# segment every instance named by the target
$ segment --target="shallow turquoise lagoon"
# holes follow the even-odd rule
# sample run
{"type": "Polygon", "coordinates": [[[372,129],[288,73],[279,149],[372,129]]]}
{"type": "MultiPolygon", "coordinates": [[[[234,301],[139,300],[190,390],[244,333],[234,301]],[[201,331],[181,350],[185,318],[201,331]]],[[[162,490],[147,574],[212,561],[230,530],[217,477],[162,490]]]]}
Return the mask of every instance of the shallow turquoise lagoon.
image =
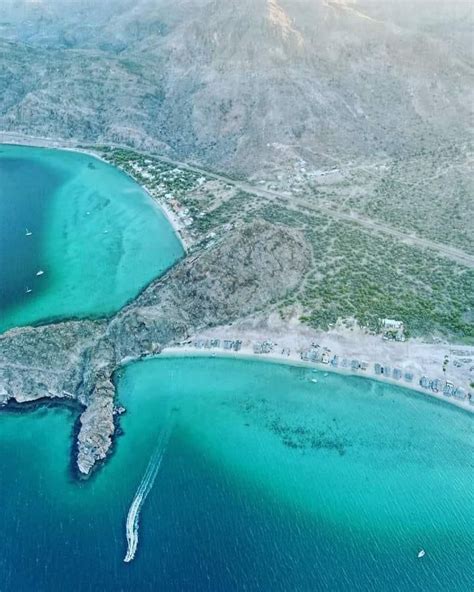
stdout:
{"type": "Polygon", "coordinates": [[[474,544],[472,418],[466,413],[399,388],[363,379],[317,374],[305,369],[261,362],[220,358],[163,358],[129,365],[119,376],[119,398],[128,410],[120,422],[124,431],[108,464],[89,482],[75,483],[70,474],[70,444],[75,414],[71,411],[42,408],[27,414],[0,413],[1,480],[0,553],[0,591],[59,590],[265,591],[290,592],[347,591],[471,591],[474,572],[472,549],[474,544]],[[129,564],[123,562],[126,550],[125,525],[128,509],[157,447],[163,461],[139,517],[137,557],[129,564]],[[172,432],[168,443],[163,444],[159,436],[166,428],[172,432]],[[423,560],[416,557],[421,547],[427,552],[423,560]]]}
{"type": "Polygon", "coordinates": [[[0,332],[10,327],[61,318],[96,316],[113,313],[138,294],[151,280],[160,275],[183,255],[182,246],[165,216],[139,186],[122,172],[91,156],[75,152],[16,146],[0,145],[0,332]]]}

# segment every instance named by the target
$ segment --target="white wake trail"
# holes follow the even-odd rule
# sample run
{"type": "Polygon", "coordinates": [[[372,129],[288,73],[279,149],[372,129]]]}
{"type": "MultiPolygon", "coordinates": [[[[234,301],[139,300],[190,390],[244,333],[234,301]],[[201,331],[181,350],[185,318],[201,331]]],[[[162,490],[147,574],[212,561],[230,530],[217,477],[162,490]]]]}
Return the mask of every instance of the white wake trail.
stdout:
{"type": "Polygon", "coordinates": [[[128,512],[126,523],[127,552],[123,562],[129,562],[133,560],[135,556],[138,544],[139,515],[146,498],[151,490],[161,465],[172,431],[172,423],[169,421],[163,430],[146,470],[137,490],[128,512]]]}

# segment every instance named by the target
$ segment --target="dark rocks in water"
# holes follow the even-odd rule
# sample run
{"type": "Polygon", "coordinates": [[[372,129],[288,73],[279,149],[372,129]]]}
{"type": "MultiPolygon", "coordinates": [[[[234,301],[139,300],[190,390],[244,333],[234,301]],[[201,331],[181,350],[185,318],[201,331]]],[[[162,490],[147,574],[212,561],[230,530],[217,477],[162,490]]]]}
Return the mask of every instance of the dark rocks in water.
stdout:
{"type": "Polygon", "coordinates": [[[76,400],[86,408],[79,417],[77,440],[77,469],[82,474],[88,476],[96,464],[107,457],[116,433],[116,416],[114,372],[124,363],[159,353],[162,347],[182,341],[197,330],[230,322],[265,307],[296,289],[305,275],[311,256],[298,231],[260,222],[228,235],[225,242],[182,261],[164,277],[154,282],[132,303],[110,319],[61,322],[45,326],[14,329],[0,336],[0,403],[33,401],[43,398],[52,398],[65,401],[76,400]]]}

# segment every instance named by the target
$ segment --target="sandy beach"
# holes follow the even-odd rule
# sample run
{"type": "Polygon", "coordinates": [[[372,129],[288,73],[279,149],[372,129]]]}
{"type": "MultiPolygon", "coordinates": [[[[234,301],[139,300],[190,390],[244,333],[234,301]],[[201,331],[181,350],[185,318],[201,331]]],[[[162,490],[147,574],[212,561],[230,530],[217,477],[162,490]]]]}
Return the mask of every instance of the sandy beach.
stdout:
{"type": "MultiPolygon", "coordinates": [[[[268,318],[258,316],[238,321],[230,325],[207,330],[193,336],[191,340],[180,346],[163,349],[164,353],[172,355],[209,355],[213,354],[251,357],[272,361],[316,367],[345,374],[362,376],[402,386],[474,413],[474,406],[469,401],[470,395],[474,401],[474,390],[471,386],[474,381],[474,347],[444,342],[428,343],[418,339],[411,339],[401,342],[383,340],[381,335],[373,335],[357,327],[350,329],[340,326],[328,332],[316,331],[300,323],[296,318],[283,322],[277,314],[271,314],[268,318]],[[466,399],[445,396],[428,388],[423,388],[420,384],[421,377],[450,383],[465,390],[466,399]],[[301,353],[312,348],[312,344],[317,344],[320,351],[327,350],[328,356],[348,360],[348,366],[342,367],[340,362],[336,368],[329,363],[307,363],[302,360],[301,353]],[[214,349],[199,349],[193,345],[195,341],[212,339],[227,340],[238,340],[242,342],[238,352],[226,350],[221,347],[214,349]],[[398,379],[376,373],[375,363],[401,370],[402,377],[398,379]],[[254,345],[266,341],[273,343],[272,351],[255,355],[254,345]],[[366,364],[366,369],[351,370],[351,360],[357,360],[366,364]],[[410,381],[404,380],[405,373],[411,373],[414,378],[410,381]],[[448,360],[444,373],[443,365],[448,360]]],[[[78,147],[76,142],[49,138],[40,138],[0,131],[0,143],[4,143],[54,148],[85,153],[106,162],[98,153],[78,147]]],[[[152,200],[154,205],[164,213],[182,244],[184,251],[188,252],[191,242],[186,235],[186,230],[177,216],[162,200],[158,199],[139,183],[152,200]]]]}
{"type": "MultiPolygon", "coordinates": [[[[107,164],[111,164],[97,152],[78,147],[74,141],[56,140],[49,138],[39,138],[26,136],[5,132],[0,132],[0,144],[11,144],[49,148],[77,152],[89,155],[102,161],[107,164]]],[[[119,168],[122,172],[131,178],[140,185],[150,198],[155,206],[164,214],[171,225],[185,252],[187,254],[191,243],[180,220],[164,201],[158,199],[141,183],[121,167],[114,164],[114,168],[119,168]]]]}
{"type": "Polygon", "coordinates": [[[370,335],[358,327],[351,330],[339,327],[329,332],[314,331],[307,327],[296,323],[290,327],[274,315],[267,320],[256,318],[204,331],[195,335],[184,343],[177,346],[163,349],[164,355],[219,355],[236,356],[303,366],[350,375],[360,376],[408,388],[473,413],[474,407],[469,401],[469,393],[474,399],[474,393],[470,385],[474,378],[474,347],[440,343],[427,343],[417,340],[408,340],[404,342],[384,341],[381,335],[370,335]],[[421,376],[452,383],[456,387],[462,387],[466,393],[466,399],[460,399],[420,386],[421,376]],[[337,368],[328,363],[303,361],[301,353],[312,349],[312,344],[319,345],[318,351],[327,351],[329,359],[336,355],[340,359],[337,368]],[[375,363],[402,370],[402,377],[398,379],[377,374],[375,370],[375,363]],[[258,354],[254,353],[254,345],[264,341],[273,342],[272,352],[258,354]],[[227,350],[223,347],[223,340],[238,340],[242,342],[239,351],[227,350]],[[221,340],[218,348],[196,347],[196,341],[221,340]],[[350,363],[353,359],[367,363],[367,369],[352,369],[350,363]],[[413,379],[408,382],[403,378],[406,373],[413,373],[413,379]],[[442,372],[445,355],[448,359],[446,373],[442,372]],[[348,368],[340,365],[345,358],[349,362],[348,368]]]}

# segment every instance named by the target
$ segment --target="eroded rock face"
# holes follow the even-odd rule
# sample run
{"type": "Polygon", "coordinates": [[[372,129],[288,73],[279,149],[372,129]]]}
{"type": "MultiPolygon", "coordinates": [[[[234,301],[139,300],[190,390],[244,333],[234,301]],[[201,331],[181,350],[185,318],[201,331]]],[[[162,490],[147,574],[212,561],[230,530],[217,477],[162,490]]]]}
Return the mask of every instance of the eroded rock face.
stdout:
{"type": "Polygon", "coordinates": [[[0,337],[0,403],[33,401],[46,397],[75,399],[86,408],[80,418],[80,428],[77,439],[77,469],[88,476],[98,461],[105,459],[110,449],[115,430],[114,419],[115,388],[113,374],[124,362],[159,353],[162,347],[181,340],[199,329],[228,322],[265,307],[298,287],[307,269],[310,253],[302,237],[298,232],[259,221],[230,236],[213,249],[183,261],[163,278],[154,282],[130,305],[108,320],[63,322],[42,327],[13,329],[0,337]]]}
{"type": "Polygon", "coordinates": [[[62,323],[36,328],[27,327],[12,330],[0,336],[0,393],[3,393],[5,402],[11,398],[19,402],[36,400],[45,397],[76,398],[82,402],[87,403],[87,373],[89,369],[84,363],[87,356],[87,352],[97,344],[107,325],[104,321],[96,322],[86,320],[62,323]]]}
{"type": "Polygon", "coordinates": [[[113,414],[115,391],[115,387],[111,380],[104,376],[96,386],[91,396],[90,401],[86,409],[82,414],[80,418],[81,427],[77,439],[77,466],[80,472],[84,475],[88,475],[97,461],[102,460],[106,457],[112,443],[112,437],[115,430],[113,414]]]}
{"type": "Polygon", "coordinates": [[[259,221],[231,235],[213,249],[184,262],[173,270],[162,280],[151,285],[136,301],[132,306],[166,310],[167,319],[171,315],[193,329],[225,323],[265,307],[271,302],[283,298],[288,293],[297,288],[306,272],[311,255],[308,247],[300,232],[259,221]]]}

